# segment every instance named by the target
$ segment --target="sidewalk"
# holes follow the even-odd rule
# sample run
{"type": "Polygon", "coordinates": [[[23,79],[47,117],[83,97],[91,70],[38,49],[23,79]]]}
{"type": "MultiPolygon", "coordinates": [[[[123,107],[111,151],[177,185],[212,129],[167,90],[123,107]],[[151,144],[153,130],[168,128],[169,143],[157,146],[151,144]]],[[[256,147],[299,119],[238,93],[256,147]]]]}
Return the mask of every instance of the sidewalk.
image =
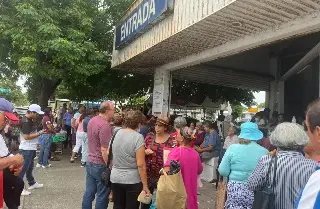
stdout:
{"type": "MultiPolygon", "coordinates": [[[[22,209],[81,209],[81,205],[83,193],[85,188],[85,169],[80,167],[80,164],[77,162],[73,164],[69,163],[67,155],[59,162],[52,162],[52,167],[47,169],[35,168],[34,174],[37,182],[44,184],[44,188],[38,190],[30,191],[33,193],[29,196],[22,197],[22,209]]],[[[215,189],[213,185],[209,184],[205,184],[204,187],[200,189],[201,194],[198,199],[199,203],[199,209],[214,209],[214,194],[215,189]]],[[[112,209],[112,205],[110,203],[109,208],[112,209]]]]}

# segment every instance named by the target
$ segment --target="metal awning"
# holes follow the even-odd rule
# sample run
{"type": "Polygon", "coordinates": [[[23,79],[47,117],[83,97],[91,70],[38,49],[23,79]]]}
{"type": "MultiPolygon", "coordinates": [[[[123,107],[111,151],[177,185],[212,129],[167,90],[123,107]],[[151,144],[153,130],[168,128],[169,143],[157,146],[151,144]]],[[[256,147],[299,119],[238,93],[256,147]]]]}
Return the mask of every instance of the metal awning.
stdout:
{"type": "Polygon", "coordinates": [[[188,56],[193,55],[192,59],[198,55],[202,57],[202,52],[211,49],[218,49],[207,53],[215,59],[255,47],[275,41],[279,38],[286,38],[303,33],[308,33],[320,30],[320,28],[311,23],[318,24],[320,13],[320,0],[314,0],[227,0],[222,2],[230,2],[221,8],[215,9],[215,4],[221,1],[213,0],[208,0],[204,1],[196,0],[177,0],[175,4],[174,14],[156,25],[151,29],[123,49],[114,51],[113,56],[112,66],[117,68],[126,69],[135,69],[135,68],[148,70],[184,58],[188,59],[188,56]],[[241,48],[237,40],[247,39],[247,46],[241,48]],[[280,35],[272,38],[266,35],[272,33],[276,36],[279,30],[281,30],[285,28],[284,32],[280,35]],[[257,36],[264,41],[256,42],[250,42],[251,37],[257,36]],[[303,26],[308,27],[305,31],[294,27],[298,24],[303,26]],[[231,48],[222,53],[224,44],[231,48]],[[231,50],[233,46],[229,46],[233,44],[239,46],[236,50],[231,50]],[[290,29],[295,30],[295,32],[290,33],[290,29]],[[303,22],[298,21],[304,18],[303,22]],[[297,21],[294,23],[289,23],[292,21],[297,21]]]}

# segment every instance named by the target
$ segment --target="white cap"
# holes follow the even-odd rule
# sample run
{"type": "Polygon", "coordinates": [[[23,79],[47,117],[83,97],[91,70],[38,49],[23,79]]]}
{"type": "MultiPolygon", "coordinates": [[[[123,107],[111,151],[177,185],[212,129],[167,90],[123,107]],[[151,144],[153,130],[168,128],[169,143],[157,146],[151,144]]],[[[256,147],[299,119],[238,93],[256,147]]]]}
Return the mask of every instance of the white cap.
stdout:
{"type": "Polygon", "coordinates": [[[40,106],[36,104],[33,104],[29,106],[28,111],[33,112],[35,112],[41,115],[44,114],[44,113],[45,112],[41,111],[41,107],[40,106]]]}

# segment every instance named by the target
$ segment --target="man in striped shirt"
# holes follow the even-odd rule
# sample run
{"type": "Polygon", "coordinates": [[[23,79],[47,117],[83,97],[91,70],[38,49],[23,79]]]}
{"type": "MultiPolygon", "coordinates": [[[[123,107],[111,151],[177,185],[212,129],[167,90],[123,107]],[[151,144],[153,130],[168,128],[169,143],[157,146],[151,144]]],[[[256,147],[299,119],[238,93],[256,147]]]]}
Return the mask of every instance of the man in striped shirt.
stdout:
{"type": "MultiPolygon", "coordinates": [[[[320,165],[317,170],[313,174],[310,178],[302,192],[300,197],[297,202],[297,209],[320,209],[320,165]]],[[[316,152],[320,152],[320,98],[319,98],[310,104],[307,110],[305,128],[310,139],[310,146],[312,146],[316,152]]]]}

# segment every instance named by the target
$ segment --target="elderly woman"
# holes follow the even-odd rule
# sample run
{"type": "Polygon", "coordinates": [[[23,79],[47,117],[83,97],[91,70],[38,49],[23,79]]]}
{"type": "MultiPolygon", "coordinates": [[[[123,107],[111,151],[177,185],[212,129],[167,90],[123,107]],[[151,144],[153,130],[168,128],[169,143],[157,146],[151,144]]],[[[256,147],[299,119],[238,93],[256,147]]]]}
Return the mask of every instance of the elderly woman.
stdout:
{"type": "Polygon", "coordinates": [[[202,142],[203,144],[204,138],[206,133],[204,131],[203,124],[201,122],[197,122],[196,125],[196,130],[195,128],[196,132],[194,133],[196,140],[191,144],[197,146],[201,146],[202,142]]]}
{"type": "Polygon", "coordinates": [[[197,152],[192,148],[190,144],[195,140],[192,129],[187,128],[181,128],[178,133],[177,140],[180,146],[172,150],[169,155],[167,161],[164,166],[166,172],[170,171],[170,164],[172,160],[180,162],[181,167],[181,171],[185,187],[187,194],[187,209],[198,209],[197,188],[197,176],[200,175],[203,169],[200,158],[197,152]]]}
{"type": "MultiPolygon", "coordinates": [[[[146,151],[145,149],[147,169],[148,179],[148,183],[150,191],[156,196],[156,190],[158,181],[160,177],[160,171],[163,167],[164,163],[164,148],[170,148],[174,147],[173,138],[171,138],[168,132],[169,130],[169,117],[160,117],[156,119],[155,130],[155,134],[149,134],[145,139],[145,145],[146,151]]],[[[143,209],[147,208],[149,209],[151,205],[142,204],[141,208],[143,209]]]]}
{"type": "Polygon", "coordinates": [[[112,183],[112,188],[114,204],[114,208],[119,209],[139,209],[140,204],[137,199],[142,190],[149,196],[150,192],[148,188],[145,158],[145,149],[143,136],[137,132],[141,125],[143,114],[139,111],[129,111],[125,114],[124,121],[125,128],[120,130],[115,134],[112,146],[113,164],[110,179],[112,183]]]}
{"type": "Polygon", "coordinates": [[[230,126],[228,130],[227,136],[224,143],[223,149],[226,150],[233,144],[237,144],[239,141],[238,136],[236,134],[237,131],[235,126],[230,126]]]}
{"type": "Polygon", "coordinates": [[[221,149],[221,140],[217,132],[214,128],[214,124],[210,122],[205,122],[204,125],[204,129],[206,133],[203,144],[199,147],[195,148],[197,152],[201,153],[201,158],[204,163],[204,171],[201,175],[201,179],[208,182],[213,182],[217,180],[216,169],[218,165],[218,162],[221,149]]]}
{"type": "Polygon", "coordinates": [[[234,144],[229,147],[226,152],[222,160],[218,170],[220,174],[225,177],[229,177],[229,181],[227,187],[227,200],[225,206],[226,209],[251,209],[254,199],[254,192],[250,190],[247,181],[250,174],[255,168],[260,158],[268,153],[268,150],[267,150],[256,143],[259,140],[264,137],[262,133],[259,129],[257,124],[250,122],[246,122],[241,125],[241,132],[239,136],[239,144],[234,144]]]}
{"type": "MultiPolygon", "coordinates": [[[[306,159],[301,153],[301,151],[308,142],[308,138],[302,127],[296,124],[290,123],[280,123],[271,134],[270,139],[271,144],[277,147],[277,166],[274,192],[275,194],[275,209],[293,209],[296,201],[303,188],[306,184],[309,178],[315,170],[317,166],[316,162],[310,159],[306,159]]],[[[257,166],[248,179],[248,186],[253,191],[260,189],[264,186],[266,182],[265,178],[269,167],[272,156],[266,155],[261,158],[257,166]]],[[[269,176],[268,182],[273,182],[274,174],[274,165],[272,165],[269,176]]]]}

